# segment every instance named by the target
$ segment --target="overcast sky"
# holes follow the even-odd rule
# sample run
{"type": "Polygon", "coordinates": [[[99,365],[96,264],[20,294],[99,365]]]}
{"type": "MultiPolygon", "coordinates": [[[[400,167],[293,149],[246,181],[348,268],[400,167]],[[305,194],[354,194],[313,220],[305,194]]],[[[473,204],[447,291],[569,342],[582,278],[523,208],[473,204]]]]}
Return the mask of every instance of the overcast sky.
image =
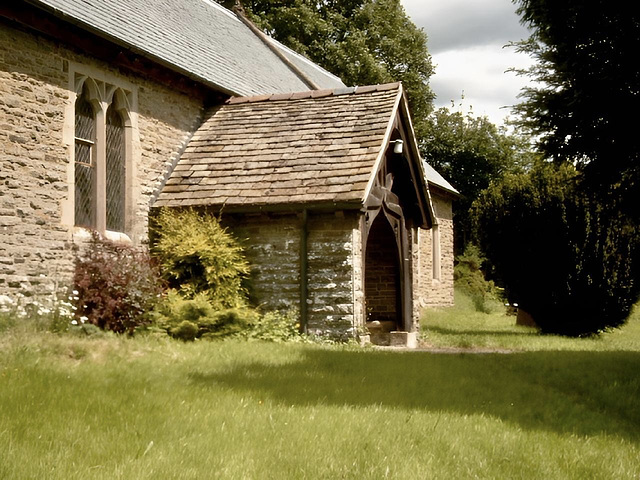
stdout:
{"type": "Polygon", "coordinates": [[[528,56],[516,53],[513,48],[502,48],[511,41],[517,41],[528,37],[527,31],[519,22],[519,17],[515,14],[516,6],[509,0],[401,0],[406,11],[416,25],[423,27],[428,37],[428,46],[435,68],[430,84],[437,97],[435,103],[437,107],[451,105],[451,100],[455,101],[457,109],[464,91],[463,112],[467,112],[471,106],[474,116],[487,115],[495,124],[501,124],[510,111],[502,107],[512,105],[518,101],[516,97],[527,80],[512,73],[504,73],[511,67],[521,68],[532,63],[528,56]]]}

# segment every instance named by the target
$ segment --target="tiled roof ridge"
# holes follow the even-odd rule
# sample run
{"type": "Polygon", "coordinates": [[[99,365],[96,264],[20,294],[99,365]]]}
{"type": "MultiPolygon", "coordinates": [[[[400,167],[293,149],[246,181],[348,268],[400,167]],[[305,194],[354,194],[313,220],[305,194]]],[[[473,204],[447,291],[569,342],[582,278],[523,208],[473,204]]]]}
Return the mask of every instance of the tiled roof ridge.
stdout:
{"type": "Polygon", "coordinates": [[[235,104],[252,103],[271,101],[276,101],[295,100],[313,98],[319,98],[332,96],[351,95],[396,90],[400,88],[401,82],[394,82],[392,83],[381,84],[375,85],[359,86],[331,89],[312,90],[299,92],[279,93],[262,95],[239,97],[231,97],[225,103],[229,105],[235,104]]]}

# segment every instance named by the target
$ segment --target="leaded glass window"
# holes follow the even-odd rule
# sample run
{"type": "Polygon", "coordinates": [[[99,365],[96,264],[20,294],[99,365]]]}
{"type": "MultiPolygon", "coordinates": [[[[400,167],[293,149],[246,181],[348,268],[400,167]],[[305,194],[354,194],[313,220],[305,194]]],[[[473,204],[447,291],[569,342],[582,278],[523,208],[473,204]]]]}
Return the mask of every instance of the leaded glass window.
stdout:
{"type": "Polygon", "coordinates": [[[125,225],[125,155],[124,147],[125,138],[123,121],[119,113],[112,106],[107,110],[106,121],[106,228],[109,230],[123,232],[125,225]]]}
{"type": "Polygon", "coordinates": [[[94,110],[89,100],[88,92],[85,86],[82,93],[78,98],[75,105],[75,197],[74,201],[75,207],[75,225],[95,228],[96,216],[96,179],[95,156],[94,152],[96,123],[94,110]]]}
{"type": "Polygon", "coordinates": [[[108,231],[125,233],[127,204],[127,185],[129,181],[129,166],[131,151],[128,145],[131,141],[130,92],[125,91],[112,84],[79,75],[75,75],[76,84],[82,84],[75,103],[75,153],[73,203],[76,226],[94,229],[102,233],[108,231]]]}

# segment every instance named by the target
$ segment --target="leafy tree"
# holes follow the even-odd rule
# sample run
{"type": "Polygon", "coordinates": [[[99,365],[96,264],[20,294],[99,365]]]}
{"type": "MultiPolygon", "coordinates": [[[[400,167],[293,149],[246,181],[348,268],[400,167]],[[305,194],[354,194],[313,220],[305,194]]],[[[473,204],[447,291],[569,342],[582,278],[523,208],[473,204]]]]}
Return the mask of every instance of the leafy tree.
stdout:
{"type": "Polygon", "coordinates": [[[508,173],[524,172],[531,164],[533,159],[528,142],[525,138],[509,133],[503,128],[499,128],[483,116],[475,117],[470,113],[465,114],[440,107],[429,117],[425,134],[421,142],[421,148],[424,158],[449,181],[461,193],[461,197],[454,203],[454,218],[456,238],[456,252],[464,251],[471,229],[469,210],[472,203],[491,182],[498,180],[508,173]]]}
{"type": "MultiPolygon", "coordinates": [[[[634,58],[640,45],[640,17],[633,5],[616,2],[576,0],[556,2],[548,0],[515,0],[523,23],[533,30],[529,40],[516,44],[519,50],[529,54],[538,62],[523,73],[536,82],[522,92],[523,102],[515,108],[519,118],[518,124],[538,136],[541,153],[559,163],[566,163],[576,167],[575,187],[562,193],[580,204],[581,221],[571,225],[574,230],[581,226],[581,237],[574,231],[570,240],[575,250],[573,258],[579,273],[562,277],[572,291],[571,298],[579,298],[579,293],[584,294],[583,300],[604,317],[614,318],[638,297],[640,286],[640,177],[639,146],[634,123],[629,120],[629,112],[636,112],[640,104],[640,68],[634,58]],[[609,303],[610,296],[601,296],[585,287],[585,282],[592,286],[597,285],[609,294],[616,291],[618,307],[609,303]],[[612,306],[612,315],[602,311],[603,306],[612,306]]],[[[571,301],[567,298],[557,304],[564,309],[571,301]]]]}
{"type": "Polygon", "coordinates": [[[426,35],[408,17],[399,0],[245,0],[243,4],[247,12],[258,26],[279,41],[305,56],[341,78],[348,85],[366,85],[402,81],[407,94],[418,136],[422,135],[425,120],[432,108],[433,93],[427,84],[434,70],[426,44],[426,35]]]}
{"type": "Polygon", "coordinates": [[[522,22],[534,31],[527,41],[517,44],[519,50],[529,54],[538,62],[524,73],[537,82],[522,92],[523,101],[516,110],[520,117],[519,123],[539,136],[542,151],[555,159],[572,161],[585,170],[585,179],[592,188],[626,198],[624,207],[638,219],[640,188],[639,142],[635,122],[629,119],[640,110],[640,64],[635,60],[640,46],[640,13],[633,3],[587,0],[555,1],[551,0],[514,0],[519,6],[518,11],[522,22]]]}

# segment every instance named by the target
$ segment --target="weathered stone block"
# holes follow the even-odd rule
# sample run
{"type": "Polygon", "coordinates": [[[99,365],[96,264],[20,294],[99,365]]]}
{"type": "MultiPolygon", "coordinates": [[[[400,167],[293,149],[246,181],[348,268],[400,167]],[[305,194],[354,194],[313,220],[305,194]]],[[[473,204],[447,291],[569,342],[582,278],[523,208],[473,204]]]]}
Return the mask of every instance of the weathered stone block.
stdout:
{"type": "Polygon", "coordinates": [[[393,331],[389,333],[389,346],[398,346],[410,348],[417,348],[417,332],[393,331]]]}

